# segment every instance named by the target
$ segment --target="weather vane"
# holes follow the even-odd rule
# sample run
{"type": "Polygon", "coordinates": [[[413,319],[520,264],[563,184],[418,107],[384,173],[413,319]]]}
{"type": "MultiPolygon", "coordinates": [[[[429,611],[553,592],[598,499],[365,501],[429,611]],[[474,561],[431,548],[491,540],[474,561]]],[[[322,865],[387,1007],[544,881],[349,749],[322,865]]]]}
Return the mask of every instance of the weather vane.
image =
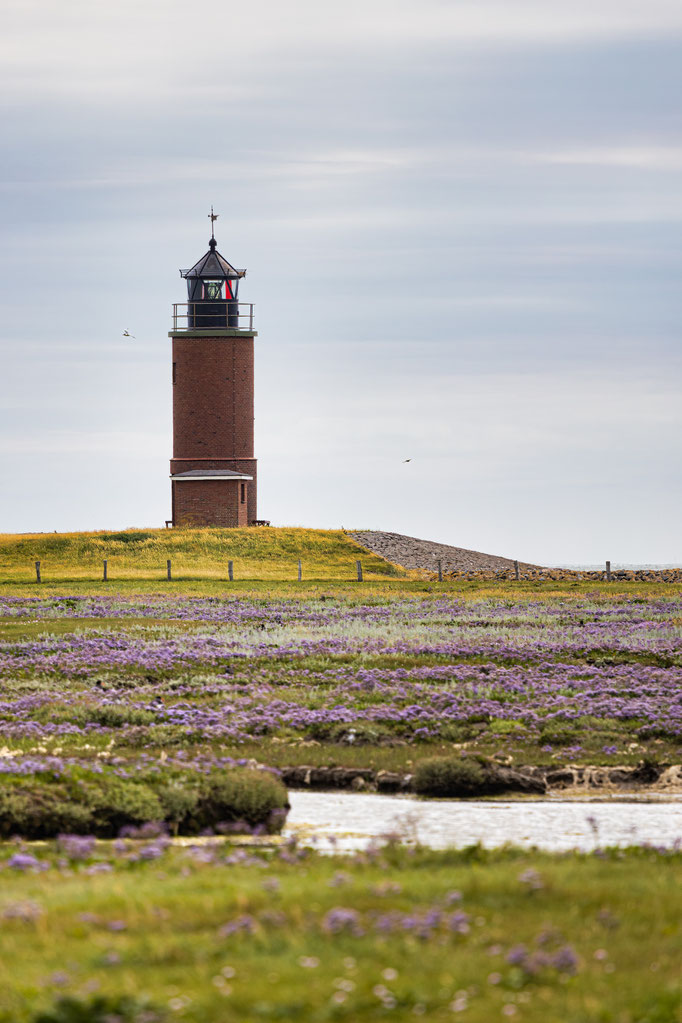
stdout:
{"type": "Polygon", "coordinates": [[[214,240],[214,222],[218,219],[219,215],[213,213],[213,206],[211,206],[211,212],[208,216],[211,221],[212,240],[214,240]]]}

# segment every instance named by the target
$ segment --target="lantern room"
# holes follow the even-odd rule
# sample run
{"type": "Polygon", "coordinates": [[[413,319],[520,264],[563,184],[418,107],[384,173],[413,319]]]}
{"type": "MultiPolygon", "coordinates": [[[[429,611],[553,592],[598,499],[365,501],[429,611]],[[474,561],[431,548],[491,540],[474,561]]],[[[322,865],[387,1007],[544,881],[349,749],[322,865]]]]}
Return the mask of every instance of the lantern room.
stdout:
{"type": "Polygon", "coordinates": [[[187,327],[191,329],[220,328],[239,328],[238,288],[240,279],[245,276],[246,270],[237,270],[218,252],[215,239],[212,234],[207,253],[190,269],[180,271],[181,276],[187,280],[188,300],[187,327]]]}

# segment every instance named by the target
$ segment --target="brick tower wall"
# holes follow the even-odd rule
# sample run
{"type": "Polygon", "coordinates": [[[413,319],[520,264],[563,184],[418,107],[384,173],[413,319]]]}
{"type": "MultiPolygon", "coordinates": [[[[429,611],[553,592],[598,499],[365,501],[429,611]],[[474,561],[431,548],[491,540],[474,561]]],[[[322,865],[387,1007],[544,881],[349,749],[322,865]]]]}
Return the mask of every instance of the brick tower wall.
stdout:
{"type": "MultiPolygon", "coordinates": [[[[219,335],[214,336],[189,336],[182,334],[172,335],[173,383],[173,457],[171,461],[171,474],[197,469],[229,469],[252,476],[253,480],[247,482],[247,523],[257,519],[257,465],[254,453],[254,335],[219,335]]],[[[214,494],[217,501],[214,522],[203,521],[203,524],[221,525],[225,514],[223,502],[228,493],[206,482],[175,483],[175,523],[183,521],[178,504],[179,489],[190,487],[205,488],[204,495],[214,494]]],[[[202,516],[210,518],[210,500],[206,495],[202,500],[202,516]]]]}
{"type": "Polygon", "coordinates": [[[234,527],[247,525],[247,504],[240,501],[240,481],[230,480],[198,480],[194,481],[173,481],[173,520],[177,525],[201,527],[203,526],[234,527]]]}

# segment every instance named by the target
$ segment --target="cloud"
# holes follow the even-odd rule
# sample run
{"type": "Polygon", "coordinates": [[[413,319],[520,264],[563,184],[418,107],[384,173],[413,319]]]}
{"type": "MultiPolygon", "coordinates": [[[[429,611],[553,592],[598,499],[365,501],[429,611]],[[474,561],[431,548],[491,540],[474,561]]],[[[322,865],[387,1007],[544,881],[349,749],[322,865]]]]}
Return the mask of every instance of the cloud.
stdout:
{"type": "Polygon", "coordinates": [[[257,92],[260,69],[276,62],[290,67],[300,60],[318,65],[328,54],[406,52],[433,45],[460,47],[482,44],[499,47],[563,44],[577,41],[656,38],[682,33],[682,9],[676,0],[602,0],[597,4],[584,0],[513,0],[420,0],[348,0],[341,6],[313,0],[251,0],[249,4],[225,3],[197,13],[180,0],[117,0],[116,4],[84,0],[10,0],[5,5],[0,53],[4,90],[20,90],[24,99],[45,94],[67,96],[85,106],[113,100],[137,103],[141,110],[159,98],[201,97],[209,103],[219,97],[237,104],[257,92]]]}
{"type": "Polygon", "coordinates": [[[651,171],[674,171],[682,169],[682,146],[649,144],[633,145],[614,141],[609,146],[590,147],[526,154],[525,158],[532,162],[571,166],[619,168],[630,168],[651,171]]]}

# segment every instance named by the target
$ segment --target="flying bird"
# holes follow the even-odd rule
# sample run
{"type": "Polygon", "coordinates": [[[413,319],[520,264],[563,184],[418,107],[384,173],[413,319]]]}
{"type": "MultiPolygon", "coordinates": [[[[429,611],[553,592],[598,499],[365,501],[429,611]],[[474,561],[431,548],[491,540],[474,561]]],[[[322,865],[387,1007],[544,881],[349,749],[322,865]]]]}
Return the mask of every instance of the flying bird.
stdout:
{"type": "Polygon", "coordinates": [[[403,460],[403,464],[405,464],[412,461],[412,459],[410,458],[403,460]]]}
{"type": "Polygon", "coordinates": [[[127,337],[132,339],[136,339],[135,335],[130,334],[128,330],[124,330],[122,336],[127,337]]]}

